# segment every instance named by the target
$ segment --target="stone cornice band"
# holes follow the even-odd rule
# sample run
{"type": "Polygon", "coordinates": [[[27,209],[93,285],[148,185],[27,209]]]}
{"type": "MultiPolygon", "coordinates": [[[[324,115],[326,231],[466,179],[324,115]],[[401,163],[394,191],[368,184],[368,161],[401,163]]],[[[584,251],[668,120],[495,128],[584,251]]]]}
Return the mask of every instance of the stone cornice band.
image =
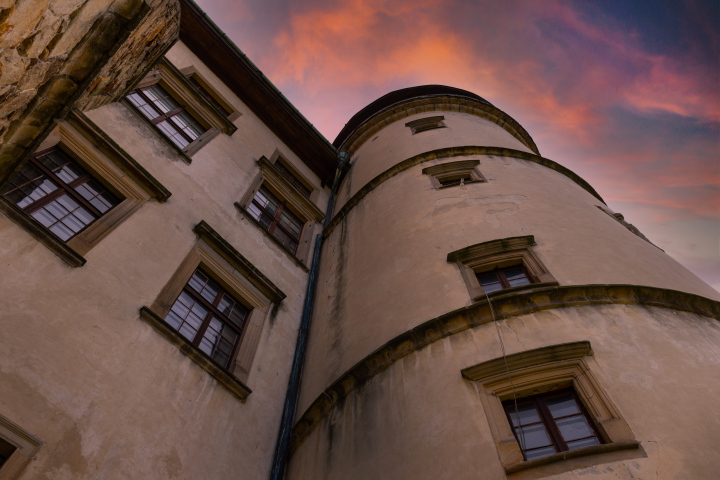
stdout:
{"type": "Polygon", "coordinates": [[[400,173],[419,164],[440,159],[471,155],[502,156],[532,161],[556,171],[568,177],[604,204],[604,201],[592,186],[572,171],[552,160],[533,154],[517,150],[498,147],[478,146],[463,146],[438,149],[419,154],[402,161],[378,175],[370,181],[353,195],[334,216],[322,233],[327,238],[337,225],[368,193],[387,180],[400,173]]]}
{"type": "MultiPolygon", "coordinates": [[[[392,339],[348,370],[318,396],[293,427],[293,441],[293,453],[330,412],[337,405],[359,387],[404,357],[448,336],[491,322],[493,318],[487,299],[432,319],[392,339]]],[[[492,297],[492,304],[497,320],[558,308],[591,305],[616,304],[629,304],[659,307],[694,313],[720,320],[720,302],[696,295],[678,291],[652,287],[629,285],[578,285],[533,289],[523,293],[512,293],[492,297]]]]}

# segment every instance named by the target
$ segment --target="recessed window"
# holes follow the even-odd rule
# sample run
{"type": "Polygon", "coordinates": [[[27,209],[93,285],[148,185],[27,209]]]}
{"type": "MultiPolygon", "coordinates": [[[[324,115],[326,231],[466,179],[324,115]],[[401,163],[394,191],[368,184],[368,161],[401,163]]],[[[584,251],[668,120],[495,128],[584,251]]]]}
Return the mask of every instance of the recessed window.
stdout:
{"type": "Polygon", "coordinates": [[[311,190],[300,180],[297,177],[292,171],[281,162],[277,161],[274,165],[278,170],[281,175],[287,180],[304,196],[309,199],[310,198],[311,190]]]}
{"type": "Polygon", "coordinates": [[[425,168],[421,171],[430,177],[433,187],[438,190],[444,188],[462,186],[468,184],[487,181],[478,168],[479,160],[464,160],[455,162],[448,162],[425,168]]]}
{"type": "Polygon", "coordinates": [[[476,273],[477,278],[483,290],[487,293],[508,288],[531,284],[532,282],[530,277],[523,266],[517,265],[504,268],[497,268],[493,271],[481,273],[476,273]]]}
{"type": "Polygon", "coordinates": [[[182,149],[189,145],[207,130],[182,107],[164,88],[158,84],[135,90],[127,96],[128,100],[169,139],[177,146],[182,149]]]}
{"type": "Polygon", "coordinates": [[[12,177],[2,194],[62,240],[67,241],[83,230],[118,204],[120,200],[59,149],[55,148],[36,155],[12,177]]]}
{"type": "Polygon", "coordinates": [[[515,407],[515,401],[509,400],[503,403],[505,411],[512,426],[516,438],[527,461],[547,456],[559,452],[603,444],[600,436],[591,422],[575,393],[571,388],[563,391],[528,397],[517,400],[517,411],[515,407]]]}
{"type": "Polygon", "coordinates": [[[444,122],[444,116],[436,116],[419,119],[409,122],[404,125],[409,128],[410,128],[413,135],[429,130],[441,128],[445,128],[446,126],[444,122]]]}
{"type": "Polygon", "coordinates": [[[229,116],[234,112],[232,111],[228,111],[208,90],[204,85],[199,82],[195,74],[187,77],[188,81],[197,91],[204,99],[219,111],[229,116]]]}
{"type": "Polygon", "coordinates": [[[253,218],[254,218],[289,251],[294,254],[298,247],[303,226],[303,222],[287,208],[286,204],[282,202],[264,186],[260,186],[247,210],[253,218]]]}
{"type": "Polygon", "coordinates": [[[223,367],[228,367],[240,338],[248,312],[248,310],[201,270],[197,269],[182,291],[164,320],[201,350],[223,367]]]}
{"type": "Polygon", "coordinates": [[[0,439],[0,469],[2,466],[13,453],[16,449],[16,447],[10,443],[1,438],[0,439]]]}

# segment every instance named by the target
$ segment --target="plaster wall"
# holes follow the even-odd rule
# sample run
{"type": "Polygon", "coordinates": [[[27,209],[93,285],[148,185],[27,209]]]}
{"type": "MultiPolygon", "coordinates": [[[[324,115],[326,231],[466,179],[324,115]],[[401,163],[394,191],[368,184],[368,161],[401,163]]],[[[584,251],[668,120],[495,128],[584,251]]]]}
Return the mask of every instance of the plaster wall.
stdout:
{"type": "Polygon", "coordinates": [[[533,161],[497,156],[474,156],[441,159],[414,166],[390,178],[368,193],[331,232],[323,251],[316,302],[299,408],[301,412],[326,388],[349,368],[398,335],[428,320],[473,303],[457,264],[447,262],[447,253],[478,243],[517,236],[533,235],[537,244],[533,249],[560,285],[623,284],[651,286],[688,292],[718,300],[720,294],[659,249],[634,234],[596,206],[602,203],[566,176],[533,161]],[[472,158],[480,160],[479,169],[489,182],[435,190],[422,169],[430,165],[472,158]]]}
{"type": "MultiPolygon", "coordinates": [[[[281,414],[307,280],[307,274],[262,231],[240,214],[232,204],[240,199],[259,170],[255,161],[279,148],[298,169],[306,167],[243,103],[222,85],[180,44],[168,56],[180,69],[191,62],[242,114],[235,122],[239,129],[231,136],[220,134],[194,155],[190,166],[153,130],[123,103],[113,103],[87,113],[90,118],[173,194],[165,204],[149,201],[85,255],[86,265],[72,269],[17,225],[0,215],[1,315],[0,358],[0,413],[46,442],[35,461],[31,463],[23,479],[220,478],[267,478],[281,414]],[[150,306],[198,239],[191,229],[203,219],[288,296],[267,315],[247,384],[253,391],[244,404],[139,317],[138,309],[150,306]]],[[[319,180],[305,169],[304,174],[319,186],[319,180]]],[[[320,208],[327,200],[327,193],[322,193],[320,208]]]]}
{"type": "Polygon", "coordinates": [[[488,146],[509,148],[534,153],[500,126],[474,114],[445,111],[432,111],[409,116],[386,126],[359,147],[351,160],[352,166],[351,173],[345,177],[339,190],[338,199],[335,208],[336,212],[360,189],[371,180],[400,161],[434,149],[458,146],[488,146]],[[404,124],[419,119],[444,115],[446,128],[430,130],[413,135],[409,127],[404,124]]]}
{"type": "MultiPolygon", "coordinates": [[[[561,480],[588,478],[609,479],[714,479],[720,465],[715,446],[720,437],[716,427],[720,421],[714,402],[720,392],[720,323],[705,316],[662,308],[625,305],[606,305],[555,309],[517,317],[499,322],[507,354],[568,342],[590,340],[594,354],[586,359],[588,366],[641,443],[641,449],[593,455],[522,472],[507,478],[551,478],[561,480]],[[568,465],[575,469],[560,473],[568,465]]],[[[494,325],[490,323],[442,339],[401,359],[360,387],[330,412],[292,456],[289,480],[354,479],[381,478],[388,480],[414,478],[451,479],[496,479],[505,477],[479,395],[473,383],[462,378],[459,370],[503,355],[494,325]]]]}

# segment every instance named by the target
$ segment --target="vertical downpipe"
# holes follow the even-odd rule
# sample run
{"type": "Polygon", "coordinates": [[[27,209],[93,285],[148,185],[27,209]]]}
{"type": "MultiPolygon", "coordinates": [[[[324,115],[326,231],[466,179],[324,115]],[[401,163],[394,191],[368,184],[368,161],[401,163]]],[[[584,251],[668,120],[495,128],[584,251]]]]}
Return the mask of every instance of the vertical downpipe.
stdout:
{"type": "MultiPolygon", "coordinates": [[[[314,294],[317,282],[319,263],[323,242],[323,236],[321,232],[316,238],[312,262],[306,292],[290,377],[283,410],[280,429],[275,449],[270,480],[283,480],[288,459],[292,425],[297,405],[299,386],[306,349],[310,321],[314,303],[314,294]]],[[[335,198],[342,173],[349,163],[349,154],[341,150],[338,154],[338,164],[332,187],[323,228],[327,226],[332,216],[335,198]]]]}

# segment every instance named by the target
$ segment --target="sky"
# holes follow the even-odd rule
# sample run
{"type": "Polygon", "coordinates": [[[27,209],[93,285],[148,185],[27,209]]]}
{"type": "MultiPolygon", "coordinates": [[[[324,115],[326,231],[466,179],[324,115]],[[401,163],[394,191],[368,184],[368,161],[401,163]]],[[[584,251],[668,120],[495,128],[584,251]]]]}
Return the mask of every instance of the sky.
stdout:
{"type": "Polygon", "coordinates": [[[292,0],[196,0],[205,11],[323,135],[331,142],[354,113],[384,94],[400,88],[426,84],[444,84],[475,92],[517,120],[531,134],[542,155],[566,166],[591,184],[614,211],[620,212],[649,239],[712,286],[720,291],[720,2],[695,0],[605,0],[598,2],[547,0],[292,0]]]}

